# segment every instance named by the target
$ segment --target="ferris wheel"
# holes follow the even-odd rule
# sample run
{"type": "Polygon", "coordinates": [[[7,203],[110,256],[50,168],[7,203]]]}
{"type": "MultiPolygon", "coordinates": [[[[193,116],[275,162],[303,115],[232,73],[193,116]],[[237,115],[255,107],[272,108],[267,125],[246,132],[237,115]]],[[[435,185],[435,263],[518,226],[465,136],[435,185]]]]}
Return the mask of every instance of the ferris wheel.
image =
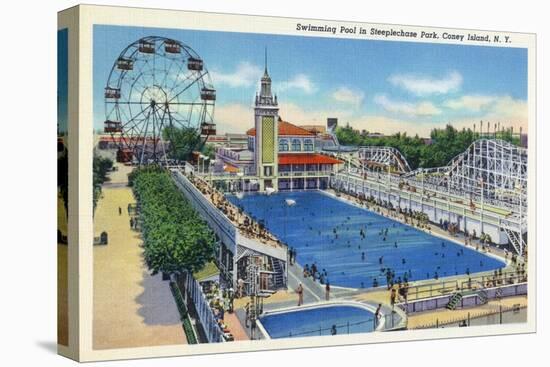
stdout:
{"type": "Polygon", "coordinates": [[[133,162],[138,164],[178,162],[187,159],[190,153],[201,148],[209,135],[215,134],[216,130],[213,118],[216,93],[203,61],[193,49],[179,41],[163,37],[149,36],[138,40],[127,46],[116,59],[109,75],[104,95],[106,119],[104,123],[104,132],[111,135],[118,148],[117,160],[121,162],[133,162]]]}

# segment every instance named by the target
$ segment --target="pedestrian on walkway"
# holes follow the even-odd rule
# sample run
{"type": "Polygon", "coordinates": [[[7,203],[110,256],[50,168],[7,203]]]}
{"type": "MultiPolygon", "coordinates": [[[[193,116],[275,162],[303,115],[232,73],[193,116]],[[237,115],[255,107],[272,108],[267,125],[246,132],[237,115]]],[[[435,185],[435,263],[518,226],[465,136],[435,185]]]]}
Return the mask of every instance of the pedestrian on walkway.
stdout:
{"type": "Polygon", "coordinates": [[[234,303],[235,293],[233,289],[234,288],[229,288],[228,294],[229,292],[228,298],[229,296],[229,302],[228,311],[229,313],[233,313],[234,309],[234,303]]]}
{"type": "Polygon", "coordinates": [[[397,292],[395,288],[396,287],[392,287],[391,289],[390,302],[392,306],[392,310],[393,310],[394,306],[396,302],[397,294],[397,292]]]}
{"type": "Polygon", "coordinates": [[[249,327],[250,309],[250,303],[246,303],[245,307],[245,327],[249,327]]]}
{"type": "Polygon", "coordinates": [[[381,310],[382,304],[379,304],[376,310],[374,315],[375,317],[375,329],[377,328],[381,317],[381,310]]]}
{"type": "Polygon", "coordinates": [[[251,320],[251,338],[253,341],[255,337],[256,323],[256,319],[252,319],[254,320],[251,320]]]}
{"type": "Polygon", "coordinates": [[[222,321],[224,320],[225,312],[225,310],[224,303],[222,302],[219,307],[218,312],[219,310],[219,316],[222,321]]]}
{"type": "Polygon", "coordinates": [[[120,206],[118,207],[119,217],[122,213],[122,210],[120,206]]]}
{"type": "Polygon", "coordinates": [[[298,293],[298,304],[296,305],[301,306],[303,303],[303,287],[301,282],[296,290],[297,295],[298,293]]]}
{"type": "Polygon", "coordinates": [[[327,280],[325,287],[325,295],[326,301],[329,301],[330,297],[330,285],[328,281],[327,280]]]}
{"type": "Polygon", "coordinates": [[[241,298],[243,297],[244,285],[244,280],[241,278],[239,278],[237,282],[238,292],[238,297],[241,298]]]}

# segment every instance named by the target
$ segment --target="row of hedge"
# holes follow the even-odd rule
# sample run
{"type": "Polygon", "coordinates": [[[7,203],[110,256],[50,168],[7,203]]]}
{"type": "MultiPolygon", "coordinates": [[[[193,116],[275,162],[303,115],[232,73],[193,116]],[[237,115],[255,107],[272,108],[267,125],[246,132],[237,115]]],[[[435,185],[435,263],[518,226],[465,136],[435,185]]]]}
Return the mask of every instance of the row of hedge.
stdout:
{"type": "Polygon", "coordinates": [[[215,248],[215,236],[204,220],[197,213],[189,202],[178,189],[174,183],[168,171],[157,166],[149,166],[135,169],[130,176],[130,181],[139,204],[141,225],[144,242],[144,255],[146,263],[153,275],[162,272],[169,274],[180,274],[188,271],[192,273],[201,270],[207,262],[213,260],[215,248]]]}
{"type": "Polygon", "coordinates": [[[170,286],[171,291],[174,298],[179,312],[182,325],[188,344],[197,344],[198,342],[197,338],[192,326],[191,321],[188,310],[180,290],[175,282],[171,281],[170,286]]]}

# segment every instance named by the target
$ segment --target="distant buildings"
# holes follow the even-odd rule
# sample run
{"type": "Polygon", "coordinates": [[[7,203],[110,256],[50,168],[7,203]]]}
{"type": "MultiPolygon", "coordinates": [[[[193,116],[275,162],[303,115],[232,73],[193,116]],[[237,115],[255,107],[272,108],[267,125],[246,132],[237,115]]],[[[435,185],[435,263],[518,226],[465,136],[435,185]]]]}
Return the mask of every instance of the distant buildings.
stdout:
{"type": "MultiPolygon", "coordinates": [[[[280,119],[277,97],[271,93],[271,79],[268,73],[267,64],[262,79],[260,93],[256,95],[254,112],[255,118],[255,126],[246,132],[247,140],[246,147],[239,146],[234,142],[233,147],[228,141],[216,148],[216,157],[214,169],[214,174],[241,174],[248,190],[256,190],[263,191],[268,188],[276,190],[311,189],[322,189],[327,188],[330,175],[334,172],[334,166],[343,162],[318,152],[324,144],[334,144],[332,136],[327,132],[327,128],[322,125],[309,125],[299,126],[280,119]]],[[[329,128],[335,125],[335,119],[329,119],[329,128]]]]}
{"type": "Polygon", "coordinates": [[[223,135],[212,135],[208,136],[207,141],[208,144],[212,144],[216,147],[220,146],[229,147],[233,148],[246,147],[248,143],[247,135],[245,134],[231,133],[227,133],[223,135]]]}

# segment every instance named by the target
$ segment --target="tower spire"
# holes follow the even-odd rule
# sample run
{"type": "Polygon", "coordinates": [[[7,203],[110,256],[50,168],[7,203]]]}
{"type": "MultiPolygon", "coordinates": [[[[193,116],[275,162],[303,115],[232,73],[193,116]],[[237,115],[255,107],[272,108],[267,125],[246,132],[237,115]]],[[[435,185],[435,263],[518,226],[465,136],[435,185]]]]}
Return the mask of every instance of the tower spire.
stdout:
{"type": "Polygon", "coordinates": [[[265,46],[264,51],[265,52],[264,57],[264,74],[266,75],[268,74],[267,69],[267,46],[265,46]]]}
{"type": "Polygon", "coordinates": [[[271,79],[268,72],[267,65],[267,46],[264,49],[264,74],[261,79],[260,102],[270,104],[270,105],[274,103],[273,97],[271,89],[271,79]]]}

